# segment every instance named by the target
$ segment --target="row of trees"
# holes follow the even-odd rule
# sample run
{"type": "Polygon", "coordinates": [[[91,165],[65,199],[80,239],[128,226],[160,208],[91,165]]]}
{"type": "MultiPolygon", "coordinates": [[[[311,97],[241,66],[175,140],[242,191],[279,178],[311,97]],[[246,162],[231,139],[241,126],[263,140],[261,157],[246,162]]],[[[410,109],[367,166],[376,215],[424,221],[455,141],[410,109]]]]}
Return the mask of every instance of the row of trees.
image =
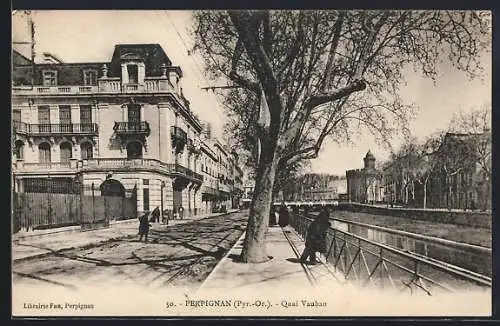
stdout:
{"type": "Polygon", "coordinates": [[[339,142],[349,141],[364,127],[385,142],[397,131],[404,130],[413,111],[412,103],[404,103],[399,94],[399,88],[405,81],[404,70],[409,64],[426,77],[434,79],[438,74],[439,62],[445,57],[458,69],[473,77],[481,76],[480,55],[490,48],[491,17],[489,12],[471,11],[438,11],[314,10],[241,11],[200,11],[195,14],[195,49],[201,53],[209,76],[216,82],[227,81],[238,87],[221,95],[224,103],[232,103],[229,109],[237,119],[239,128],[247,128],[258,147],[255,174],[255,190],[251,206],[242,256],[243,262],[262,262],[268,259],[265,240],[274,185],[280,170],[317,157],[326,138],[339,142]]]}
{"type": "MultiPolygon", "coordinates": [[[[386,179],[399,182],[401,194],[399,194],[405,204],[415,199],[415,187],[417,183],[423,188],[423,209],[427,206],[427,196],[428,184],[432,177],[444,177],[448,200],[447,204],[450,209],[453,204],[453,178],[463,172],[479,174],[481,182],[477,187],[491,187],[491,134],[490,130],[491,120],[491,108],[485,108],[468,113],[460,113],[455,116],[446,130],[437,132],[420,142],[413,138],[403,144],[397,152],[393,153],[391,159],[386,163],[385,172],[386,179]]],[[[489,195],[488,191],[482,191],[483,195],[489,195]]]]}

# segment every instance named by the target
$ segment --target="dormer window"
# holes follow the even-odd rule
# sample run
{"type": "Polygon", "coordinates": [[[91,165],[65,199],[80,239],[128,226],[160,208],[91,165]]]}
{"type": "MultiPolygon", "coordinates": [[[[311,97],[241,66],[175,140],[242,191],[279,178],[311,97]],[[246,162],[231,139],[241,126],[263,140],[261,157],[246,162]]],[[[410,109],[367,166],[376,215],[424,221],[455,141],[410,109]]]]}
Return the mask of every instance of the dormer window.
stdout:
{"type": "Polygon", "coordinates": [[[92,86],[97,85],[97,71],[95,70],[84,70],[83,73],[83,81],[85,86],[92,86]]]}
{"type": "Polygon", "coordinates": [[[137,84],[138,82],[138,66],[134,64],[129,64],[127,65],[128,77],[128,82],[131,84],[137,84]]]}
{"type": "Polygon", "coordinates": [[[57,84],[57,71],[53,70],[45,70],[42,72],[43,76],[43,85],[46,86],[56,86],[57,84]]]}

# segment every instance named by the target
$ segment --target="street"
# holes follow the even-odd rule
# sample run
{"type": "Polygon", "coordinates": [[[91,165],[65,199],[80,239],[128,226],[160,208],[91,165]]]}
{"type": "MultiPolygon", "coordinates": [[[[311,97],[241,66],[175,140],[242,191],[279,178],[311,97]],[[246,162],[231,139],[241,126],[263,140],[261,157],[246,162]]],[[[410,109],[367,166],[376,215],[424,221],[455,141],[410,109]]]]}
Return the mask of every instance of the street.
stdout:
{"type": "Polygon", "coordinates": [[[242,234],[246,225],[247,213],[237,212],[172,226],[156,225],[150,230],[148,243],[140,242],[136,233],[89,248],[79,248],[71,250],[55,252],[41,258],[26,259],[13,264],[13,286],[47,285],[51,288],[57,287],[71,290],[78,290],[88,285],[94,286],[120,284],[157,288],[165,285],[191,287],[196,287],[203,281],[216,264],[242,234]]]}

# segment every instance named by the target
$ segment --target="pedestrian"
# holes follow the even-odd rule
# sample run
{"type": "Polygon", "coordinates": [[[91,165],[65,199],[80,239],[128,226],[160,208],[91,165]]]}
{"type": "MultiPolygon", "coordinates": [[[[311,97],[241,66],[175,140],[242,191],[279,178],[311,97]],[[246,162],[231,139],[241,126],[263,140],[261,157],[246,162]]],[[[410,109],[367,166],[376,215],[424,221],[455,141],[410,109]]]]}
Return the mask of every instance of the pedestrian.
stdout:
{"type": "Polygon", "coordinates": [[[151,226],[151,224],[149,224],[149,217],[150,213],[149,212],[145,212],[142,216],[139,217],[139,241],[142,241],[142,237],[145,236],[145,242],[149,241],[148,240],[148,237],[149,229],[151,226]]]}
{"type": "Polygon", "coordinates": [[[154,222],[155,222],[159,223],[160,221],[160,211],[159,207],[156,207],[153,211],[151,215],[151,220],[149,221],[154,222]]]}
{"type": "Polygon", "coordinates": [[[269,226],[271,226],[272,227],[277,225],[278,215],[279,217],[278,210],[275,206],[271,206],[271,210],[269,218],[269,226]]]}
{"type": "Polygon", "coordinates": [[[278,222],[279,226],[284,227],[288,225],[289,223],[289,212],[287,207],[283,204],[280,209],[279,214],[279,220],[278,222]]]}
{"type": "Polygon", "coordinates": [[[325,253],[326,251],[326,236],[328,229],[331,225],[329,221],[329,215],[328,211],[325,207],[316,218],[310,225],[307,231],[306,239],[305,248],[300,258],[301,263],[305,263],[309,257],[309,263],[313,265],[319,263],[316,259],[316,252],[325,253]]]}
{"type": "Polygon", "coordinates": [[[182,220],[184,216],[184,209],[182,205],[179,207],[179,218],[182,220]]]}

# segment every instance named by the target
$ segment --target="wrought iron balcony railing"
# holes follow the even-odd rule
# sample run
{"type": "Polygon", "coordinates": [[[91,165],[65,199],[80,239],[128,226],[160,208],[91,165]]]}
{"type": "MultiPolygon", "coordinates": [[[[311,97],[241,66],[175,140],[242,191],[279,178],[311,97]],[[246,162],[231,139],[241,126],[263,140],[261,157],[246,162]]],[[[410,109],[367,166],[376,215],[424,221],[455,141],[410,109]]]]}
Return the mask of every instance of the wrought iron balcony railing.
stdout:
{"type": "Polygon", "coordinates": [[[71,124],[73,123],[66,124],[62,123],[56,124],[29,124],[17,121],[14,121],[13,126],[14,132],[35,135],[68,134],[98,134],[98,125],[95,123],[87,123],[71,124]]]}
{"type": "Polygon", "coordinates": [[[171,129],[171,134],[173,138],[174,139],[183,143],[184,144],[186,144],[188,140],[187,133],[179,127],[175,126],[172,126],[171,129]]]}
{"type": "Polygon", "coordinates": [[[191,179],[198,182],[203,182],[203,176],[179,164],[165,163],[155,159],[151,159],[139,158],[135,159],[117,158],[101,158],[97,159],[80,160],[79,169],[88,170],[128,170],[134,169],[141,170],[141,169],[158,171],[162,173],[175,174],[179,176],[191,179]]]}
{"type": "Polygon", "coordinates": [[[202,182],[203,180],[203,176],[200,174],[195,172],[190,169],[183,166],[179,164],[174,164],[174,171],[178,173],[180,173],[196,181],[202,182]]]}
{"type": "Polygon", "coordinates": [[[140,134],[149,135],[150,133],[150,127],[148,122],[144,121],[140,121],[136,122],[115,122],[113,129],[117,134],[140,134]]]}

